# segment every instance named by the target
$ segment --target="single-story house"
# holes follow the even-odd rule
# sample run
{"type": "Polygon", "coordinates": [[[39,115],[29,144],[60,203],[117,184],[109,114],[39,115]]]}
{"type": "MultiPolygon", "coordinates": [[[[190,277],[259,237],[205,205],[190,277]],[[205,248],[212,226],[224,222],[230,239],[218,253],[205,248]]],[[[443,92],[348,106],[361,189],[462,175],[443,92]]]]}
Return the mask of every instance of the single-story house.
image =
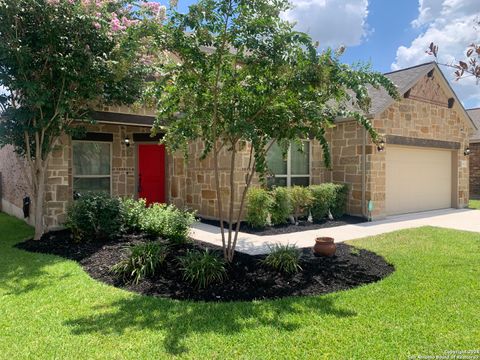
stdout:
{"type": "MultiPolygon", "coordinates": [[[[470,199],[480,199],[480,130],[475,130],[470,139],[470,199]]],[[[480,108],[468,109],[467,112],[470,116],[476,125],[478,129],[480,129],[480,108]]]]}
{"type": "MultiPolygon", "coordinates": [[[[477,128],[435,63],[427,63],[386,74],[397,86],[402,98],[394,101],[384,90],[371,89],[372,107],[369,117],[385,143],[377,147],[372,143],[364,129],[351,119],[338,119],[336,126],[328,134],[333,163],[331,169],[324,168],[321,148],[317,141],[306,140],[305,152],[292,147],[286,160],[274,145],[269,155],[270,170],[276,175],[271,180],[274,184],[287,186],[315,184],[332,181],[349,184],[348,213],[378,219],[391,215],[436,209],[467,207],[469,198],[469,157],[464,154],[469,145],[471,135],[477,128]]],[[[212,160],[208,158],[200,162],[197,155],[202,149],[202,143],[191,143],[190,148],[191,155],[187,164],[180,153],[171,154],[149,134],[154,117],[153,111],[144,110],[140,113],[125,107],[114,108],[106,107],[95,113],[96,124],[87,126],[87,136],[82,139],[74,139],[64,136],[59,147],[53,152],[48,175],[45,222],[49,228],[58,227],[64,220],[67,207],[74,197],[75,192],[102,190],[117,196],[145,197],[149,202],[165,202],[196,210],[200,216],[214,219],[217,215],[212,160]]],[[[0,151],[0,160],[2,211],[22,217],[22,198],[29,195],[20,166],[21,162],[7,146],[0,151]]],[[[243,187],[248,164],[248,144],[243,144],[236,165],[238,171],[234,182],[237,190],[243,187]]],[[[228,153],[221,153],[221,192],[227,203],[230,190],[228,153]]],[[[235,204],[238,209],[240,196],[238,191],[235,204]]]]}

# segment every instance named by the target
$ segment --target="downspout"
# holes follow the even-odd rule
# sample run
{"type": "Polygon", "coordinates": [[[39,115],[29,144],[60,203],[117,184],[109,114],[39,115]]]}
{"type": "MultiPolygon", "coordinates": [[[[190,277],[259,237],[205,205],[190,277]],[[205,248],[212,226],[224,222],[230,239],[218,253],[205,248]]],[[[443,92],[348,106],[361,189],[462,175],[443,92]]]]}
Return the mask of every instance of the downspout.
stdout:
{"type": "Polygon", "coordinates": [[[366,218],[368,217],[366,209],[366,140],[367,134],[366,130],[363,126],[362,129],[362,134],[363,132],[362,141],[362,154],[361,169],[362,167],[361,173],[362,171],[361,178],[361,183],[362,191],[361,189],[362,207],[362,216],[366,218]]]}

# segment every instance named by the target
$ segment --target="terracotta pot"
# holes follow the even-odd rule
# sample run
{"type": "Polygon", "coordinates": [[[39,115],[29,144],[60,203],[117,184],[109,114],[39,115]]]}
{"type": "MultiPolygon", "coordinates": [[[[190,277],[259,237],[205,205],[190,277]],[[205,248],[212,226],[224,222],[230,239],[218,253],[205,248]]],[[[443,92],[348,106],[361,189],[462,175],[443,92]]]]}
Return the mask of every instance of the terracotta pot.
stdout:
{"type": "Polygon", "coordinates": [[[336,250],[336,246],[334,242],[334,239],[330,237],[318,237],[320,238],[316,238],[316,242],[313,248],[313,251],[316,256],[325,256],[329,257],[335,255],[336,250]]]}

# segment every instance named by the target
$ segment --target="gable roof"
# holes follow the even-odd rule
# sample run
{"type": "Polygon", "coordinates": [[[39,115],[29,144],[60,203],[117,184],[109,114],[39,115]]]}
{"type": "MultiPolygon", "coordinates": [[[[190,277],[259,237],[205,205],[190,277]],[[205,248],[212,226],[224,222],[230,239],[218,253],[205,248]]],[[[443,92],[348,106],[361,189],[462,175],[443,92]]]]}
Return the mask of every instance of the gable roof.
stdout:
{"type": "Polygon", "coordinates": [[[480,142],[480,108],[475,108],[471,109],[468,109],[467,112],[472,120],[476,125],[477,127],[477,132],[476,130],[469,140],[472,142],[480,142]]]}
{"type": "MultiPolygon", "coordinates": [[[[421,79],[431,71],[434,70],[436,74],[440,74],[440,79],[446,91],[448,91],[455,100],[454,105],[466,118],[474,129],[480,129],[480,123],[476,123],[472,120],[455,93],[436,62],[430,62],[383,74],[388,78],[396,85],[401,97],[416,84],[421,79]]],[[[369,90],[371,101],[370,117],[378,115],[388,108],[395,100],[391,98],[384,88],[375,89],[372,86],[369,90]]]]}

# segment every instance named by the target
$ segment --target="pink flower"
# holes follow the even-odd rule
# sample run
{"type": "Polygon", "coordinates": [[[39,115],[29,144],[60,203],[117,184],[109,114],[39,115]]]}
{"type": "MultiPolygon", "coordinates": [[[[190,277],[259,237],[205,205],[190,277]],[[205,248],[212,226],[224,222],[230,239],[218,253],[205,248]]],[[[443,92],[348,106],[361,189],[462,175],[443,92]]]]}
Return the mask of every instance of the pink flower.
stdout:
{"type": "Polygon", "coordinates": [[[160,9],[161,5],[159,3],[153,2],[146,2],[141,6],[146,10],[151,11],[157,13],[160,9]]]}
{"type": "Polygon", "coordinates": [[[60,2],[60,0],[47,0],[47,4],[52,5],[58,5],[60,2]]]}
{"type": "Polygon", "coordinates": [[[94,22],[93,24],[94,28],[98,30],[101,29],[101,24],[97,22],[94,22]]]}

